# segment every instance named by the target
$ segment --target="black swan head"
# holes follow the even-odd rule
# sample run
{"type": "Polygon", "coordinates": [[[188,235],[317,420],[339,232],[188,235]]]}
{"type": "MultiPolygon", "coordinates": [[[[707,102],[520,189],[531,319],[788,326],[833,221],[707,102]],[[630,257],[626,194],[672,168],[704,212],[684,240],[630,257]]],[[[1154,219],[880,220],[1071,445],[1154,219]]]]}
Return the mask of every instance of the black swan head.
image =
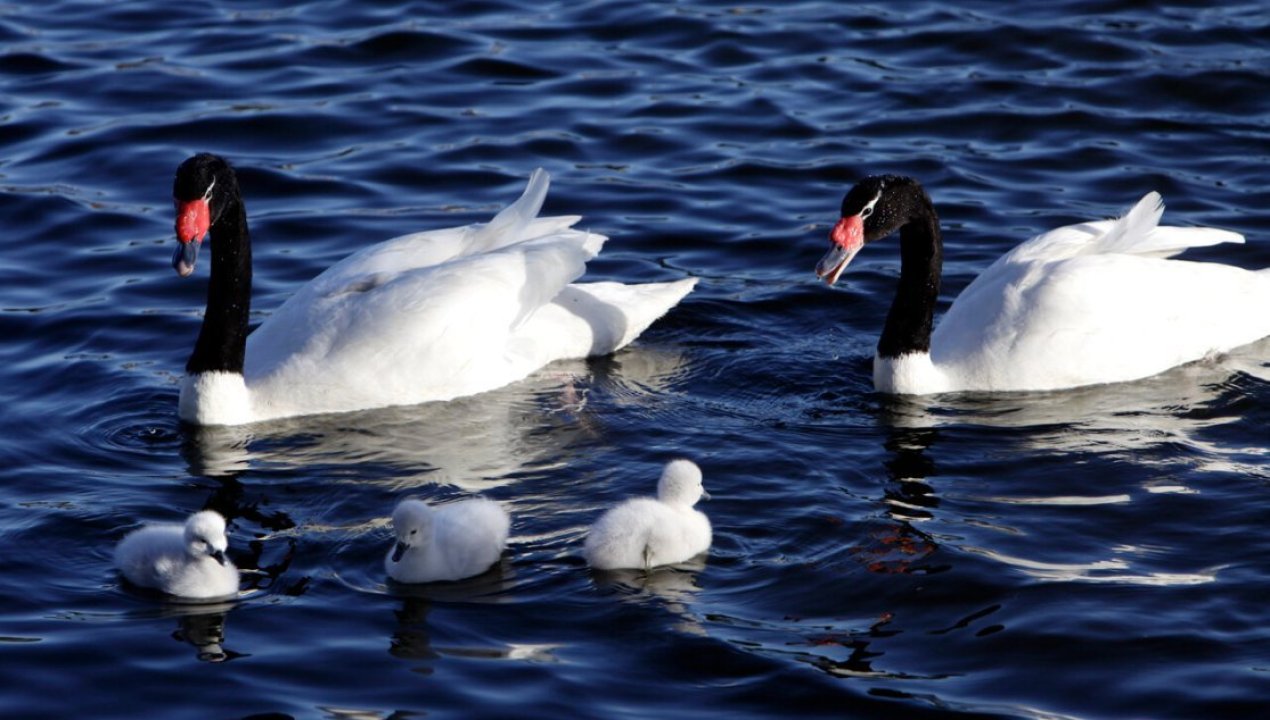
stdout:
{"type": "Polygon", "coordinates": [[[830,285],[834,284],[858,251],[867,243],[886,237],[915,219],[932,216],[934,212],[929,198],[919,182],[909,177],[894,175],[868,176],[857,183],[843,198],[839,220],[830,234],[831,247],[818,264],[816,269],[817,275],[830,285]]]}
{"type": "Polygon", "coordinates": [[[230,203],[241,202],[236,176],[226,160],[210,153],[201,153],[187,159],[178,167],[173,186],[173,197],[176,211],[175,230],[179,244],[173,257],[173,268],[184,278],[193,272],[200,244],[212,229],[225,215],[230,203]]]}

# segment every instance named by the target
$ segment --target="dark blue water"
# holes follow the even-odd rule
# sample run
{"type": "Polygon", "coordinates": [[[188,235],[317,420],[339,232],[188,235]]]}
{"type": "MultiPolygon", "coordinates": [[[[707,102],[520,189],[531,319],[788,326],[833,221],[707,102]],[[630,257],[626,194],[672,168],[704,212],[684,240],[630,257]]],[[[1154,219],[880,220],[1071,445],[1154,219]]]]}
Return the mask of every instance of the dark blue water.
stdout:
{"type": "Polygon", "coordinates": [[[843,192],[865,172],[912,173],[928,186],[946,226],[945,303],[1001,252],[1034,233],[1076,220],[1114,215],[1154,188],[1168,202],[1167,221],[1241,231],[1250,241],[1194,254],[1251,268],[1270,265],[1270,17],[1263,3],[587,2],[37,2],[0,3],[0,714],[15,717],[597,717],[826,717],[1197,718],[1264,715],[1270,705],[1269,346],[1125,385],[1053,394],[894,400],[871,392],[870,360],[898,271],[898,243],[871,245],[833,290],[812,275],[843,192]],[[582,225],[613,237],[590,277],[638,282],[700,276],[698,290],[631,348],[612,358],[555,365],[519,385],[458,402],[281,422],[237,432],[192,430],[176,422],[177,382],[201,320],[206,274],[182,281],[171,271],[173,170],[198,150],[221,152],[238,165],[256,240],[255,314],[263,319],[305,280],[354,249],[409,231],[481,221],[515,197],[536,165],[555,177],[547,212],[585,214],[582,225]],[[585,527],[608,503],[649,490],[662,462],[679,454],[704,468],[716,543],[704,564],[646,574],[592,575],[578,556],[585,527]],[[498,570],[474,581],[409,591],[386,585],[380,566],[392,504],[409,493],[445,500],[477,492],[502,501],[514,514],[512,546],[498,570]],[[121,587],[109,560],[112,544],[141,521],[172,520],[206,506],[230,517],[232,556],[247,572],[241,602],[212,608],[172,605],[121,587]]]}

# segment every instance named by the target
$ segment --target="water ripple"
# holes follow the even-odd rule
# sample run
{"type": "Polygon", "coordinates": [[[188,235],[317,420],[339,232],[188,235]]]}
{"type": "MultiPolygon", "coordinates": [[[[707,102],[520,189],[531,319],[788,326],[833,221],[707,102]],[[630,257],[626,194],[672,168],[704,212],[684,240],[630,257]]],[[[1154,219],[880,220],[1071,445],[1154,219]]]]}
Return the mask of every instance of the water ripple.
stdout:
{"type": "Polygon", "coordinates": [[[652,716],[1079,717],[1254,715],[1264,701],[1265,437],[1270,397],[1265,344],[1128,385],[1071,392],[910,400],[873,394],[869,366],[899,268],[899,243],[872,247],[832,291],[811,274],[845,188],[865,172],[910,172],[929,186],[945,227],[943,306],[1009,246],[1051,226],[1117,213],[1149,189],[1163,192],[1173,221],[1243,232],[1247,246],[1197,250],[1195,259],[1270,267],[1265,74],[1270,35],[1262,5],[1059,1],[1045,4],[649,3],[399,2],[111,4],[66,0],[0,9],[1,224],[0,381],[0,538],[17,551],[1,558],[7,709],[28,716],[179,714],[220,715],[652,716]],[[557,365],[523,384],[464,401],[214,430],[183,427],[174,417],[178,377],[197,328],[206,285],[171,275],[170,183],[175,164],[194,150],[217,150],[236,162],[251,214],[256,266],[253,322],[270,314],[302,283],[356,248],[409,231],[488,220],[540,165],[554,174],[546,212],[584,214],[583,227],[612,236],[589,276],[639,282],[699,276],[698,290],[629,349],[611,358],[557,365]],[[705,560],[651,573],[591,573],[578,553],[585,529],[612,502],[651,491],[661,463],[686,454],[704,468],[716,544],[705,560]],[[226,514],[248,593],[231,608],[175,607],[125,589],[110,566],[111,545],[141,522],[177,519],[206,506],[226,514]],[[514,514],[511,550],[489,575],[427,589],[391,586],[380,573],[391,507],[408,493],[443,501],[482,493],[514,514]],[[63,692],[67,675],[95,678],[77,694],[63,692]],[[207,696],[209,669],[233,692],[207,696]],[[1117,693],[1090,693],[1118,677],[1117,693]]]}

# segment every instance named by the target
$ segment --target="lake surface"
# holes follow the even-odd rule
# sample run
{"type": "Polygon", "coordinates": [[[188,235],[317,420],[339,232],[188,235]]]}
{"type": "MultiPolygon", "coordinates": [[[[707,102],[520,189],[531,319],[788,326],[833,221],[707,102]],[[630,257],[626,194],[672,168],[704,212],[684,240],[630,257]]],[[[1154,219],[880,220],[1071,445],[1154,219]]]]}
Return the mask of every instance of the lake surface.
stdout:
{"type": "Polygon", "coordinates": [[[1167,223],[1233,229],[1250,241],[1191,254],[1251,268],[1270,266],[1270,17],[1263,2],[834,3],[828,2],[141,2],[0,2],[0,541],[0,715],[25,718],[788,717],[1210,718],[1264,716],[1270,707],[1270,366],[1270,342],[1136,383],[1057,393],[892,399],[872,392],[870,363],[898,272],[898,242],[870,245],[832,290],[813,277],[843,193],[865,173],[909,173],[927,184],[945,227],[944,306],[1002,251],[1049,227],[1119,214],[1150,189],[1164,194],[1167,223]],[[353,250],[410,231],[483,221],[517,196],[535,166],[554,175],[546,213],[585,215],[580,226],[612,236],[588,277],[634,282],[701,277],[695,293],[616,357],[553,365],[517,385],[465,400],[210,431],[181,426],[175,415],[178,382],[201,321],[207,270],[183,281],[173,271],[172,175],[179,161],[202,149],[222,153],[238,166],[255,238],[254,316],[264,319],[306,280],[353,250]],[[662,462],[691,457],[704,468],[715,545],[703,561],[648,573],[593,574],[579,557],[586,526],[616,500],[651,491],[662,462]],[[510,548],[494,571],[471,581],[415,588],[388,585],[382,571],[392,505],[411,494],[442,502],[479,493],[502,502],[514,515],[510,548]],[[231,519],[231,555],[245,571],[242,599],[213,607],[176,604],[122,586],[109,557],[114,543],[139,523],[176,520],[207,506],[231,519]]]}

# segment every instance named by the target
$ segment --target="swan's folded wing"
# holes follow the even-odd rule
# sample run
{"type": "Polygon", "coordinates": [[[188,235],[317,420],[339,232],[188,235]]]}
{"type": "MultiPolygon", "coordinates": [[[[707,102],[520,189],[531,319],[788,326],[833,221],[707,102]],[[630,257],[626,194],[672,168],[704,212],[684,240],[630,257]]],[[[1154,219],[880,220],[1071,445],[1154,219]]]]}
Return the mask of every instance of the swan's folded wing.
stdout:
{"type": "Polygon", "coordinates": [[[1244,235],[1230,231],[1206,227],[1183,227],[1159,226],[1134,246],[1122,251],[1137,255],[1160,258],[1170,258],[1190,248],[1204,247],[1225,243],[1245,243],[1244,235]]]}
{"type": "Polygon", "coordinates": [[[487,224],[481,227],[473,236],[470,253],[475,254],[489,251],[517,242],[525,237],[525,230],[537,216],[545,200],[550,183],[550,175],[541,168],[537,168],[531,175],[526,187],[519,199],[501,211],[487,224]]]}
{"type": "Polygon", "coordinates": [[[1064,260],[1079,255],[1102,254],[1125,254],[1165,258],[1174,256],[1189,248],[1209,246],[1224,243],[1244,243],[1244,237],[1238,233],[1207,227],[1175,227],[1158,225],[1164,209],[1160,194],[1150,191],[1121,218],[1112,220],[1091,221],[1057,228],[1037,236],[1021,244],[1000,258],[997,263],[1064,260]]]}
{"type": "Polygon", "coordinates": [[[1270,316],[1230,311],[1234,308],[1266,307],[1270,302],[1270,277],[1219,263],[1179,261],[1124,253],[1087,254],[1056,263],[1015,263],[994,274],[976,293],[963,293],[940,321],[930,341],[934,361],[957,377],[961,388],[981,390],[1046,390],[1144,378],[1216,352],[1224,352],[1270,335],[1270,316]]]}
{"type": "MultiPolygon", "coordinates": [[[[601,236],[568,230],[548,236],[430,267],[365,274],[347,279],[343,286],[306,286],[249,336],[245,373],[258,398],[275,391],[289,402],[301,392],[320,394],[323,387],[342,388],[344,407],[411,403],[474,394],[515,380],[503,355],[513,330],[585,271],[585,264],[605,241],[601,236]],[[428,368],[425,378],[418,369],[428,368]]],[[[315,398],[299,400],[307,405],[324,402],[315,398]]]]}
{"type": "Polygon", "coordinates": [[[549,236],[568,229],[581,220],[581,215],[535,218],[522,228],[519,236],[504,236],[490,247],[487,225],[469,225],[425,231],[401,236],[363,249],[334,264],[304,287],[319,295],[330,293],[362,276],[436,266],[467,256],[549,236]]]}
{"type": "Polygon", "coordinates": [[[580,216],[537,217],[549,188],[549,174],[538,168],[532,175],[520,198],[497,214],[489,223],[443,228],[404,235],[362,249],[335,263],[304,288],[319,296],[337,292],[341,287],[360,282],[359,278],[441,265],[460,258],[499,250],[518,243],[546,238],[570,228],[580,220],[580,216]]]}

